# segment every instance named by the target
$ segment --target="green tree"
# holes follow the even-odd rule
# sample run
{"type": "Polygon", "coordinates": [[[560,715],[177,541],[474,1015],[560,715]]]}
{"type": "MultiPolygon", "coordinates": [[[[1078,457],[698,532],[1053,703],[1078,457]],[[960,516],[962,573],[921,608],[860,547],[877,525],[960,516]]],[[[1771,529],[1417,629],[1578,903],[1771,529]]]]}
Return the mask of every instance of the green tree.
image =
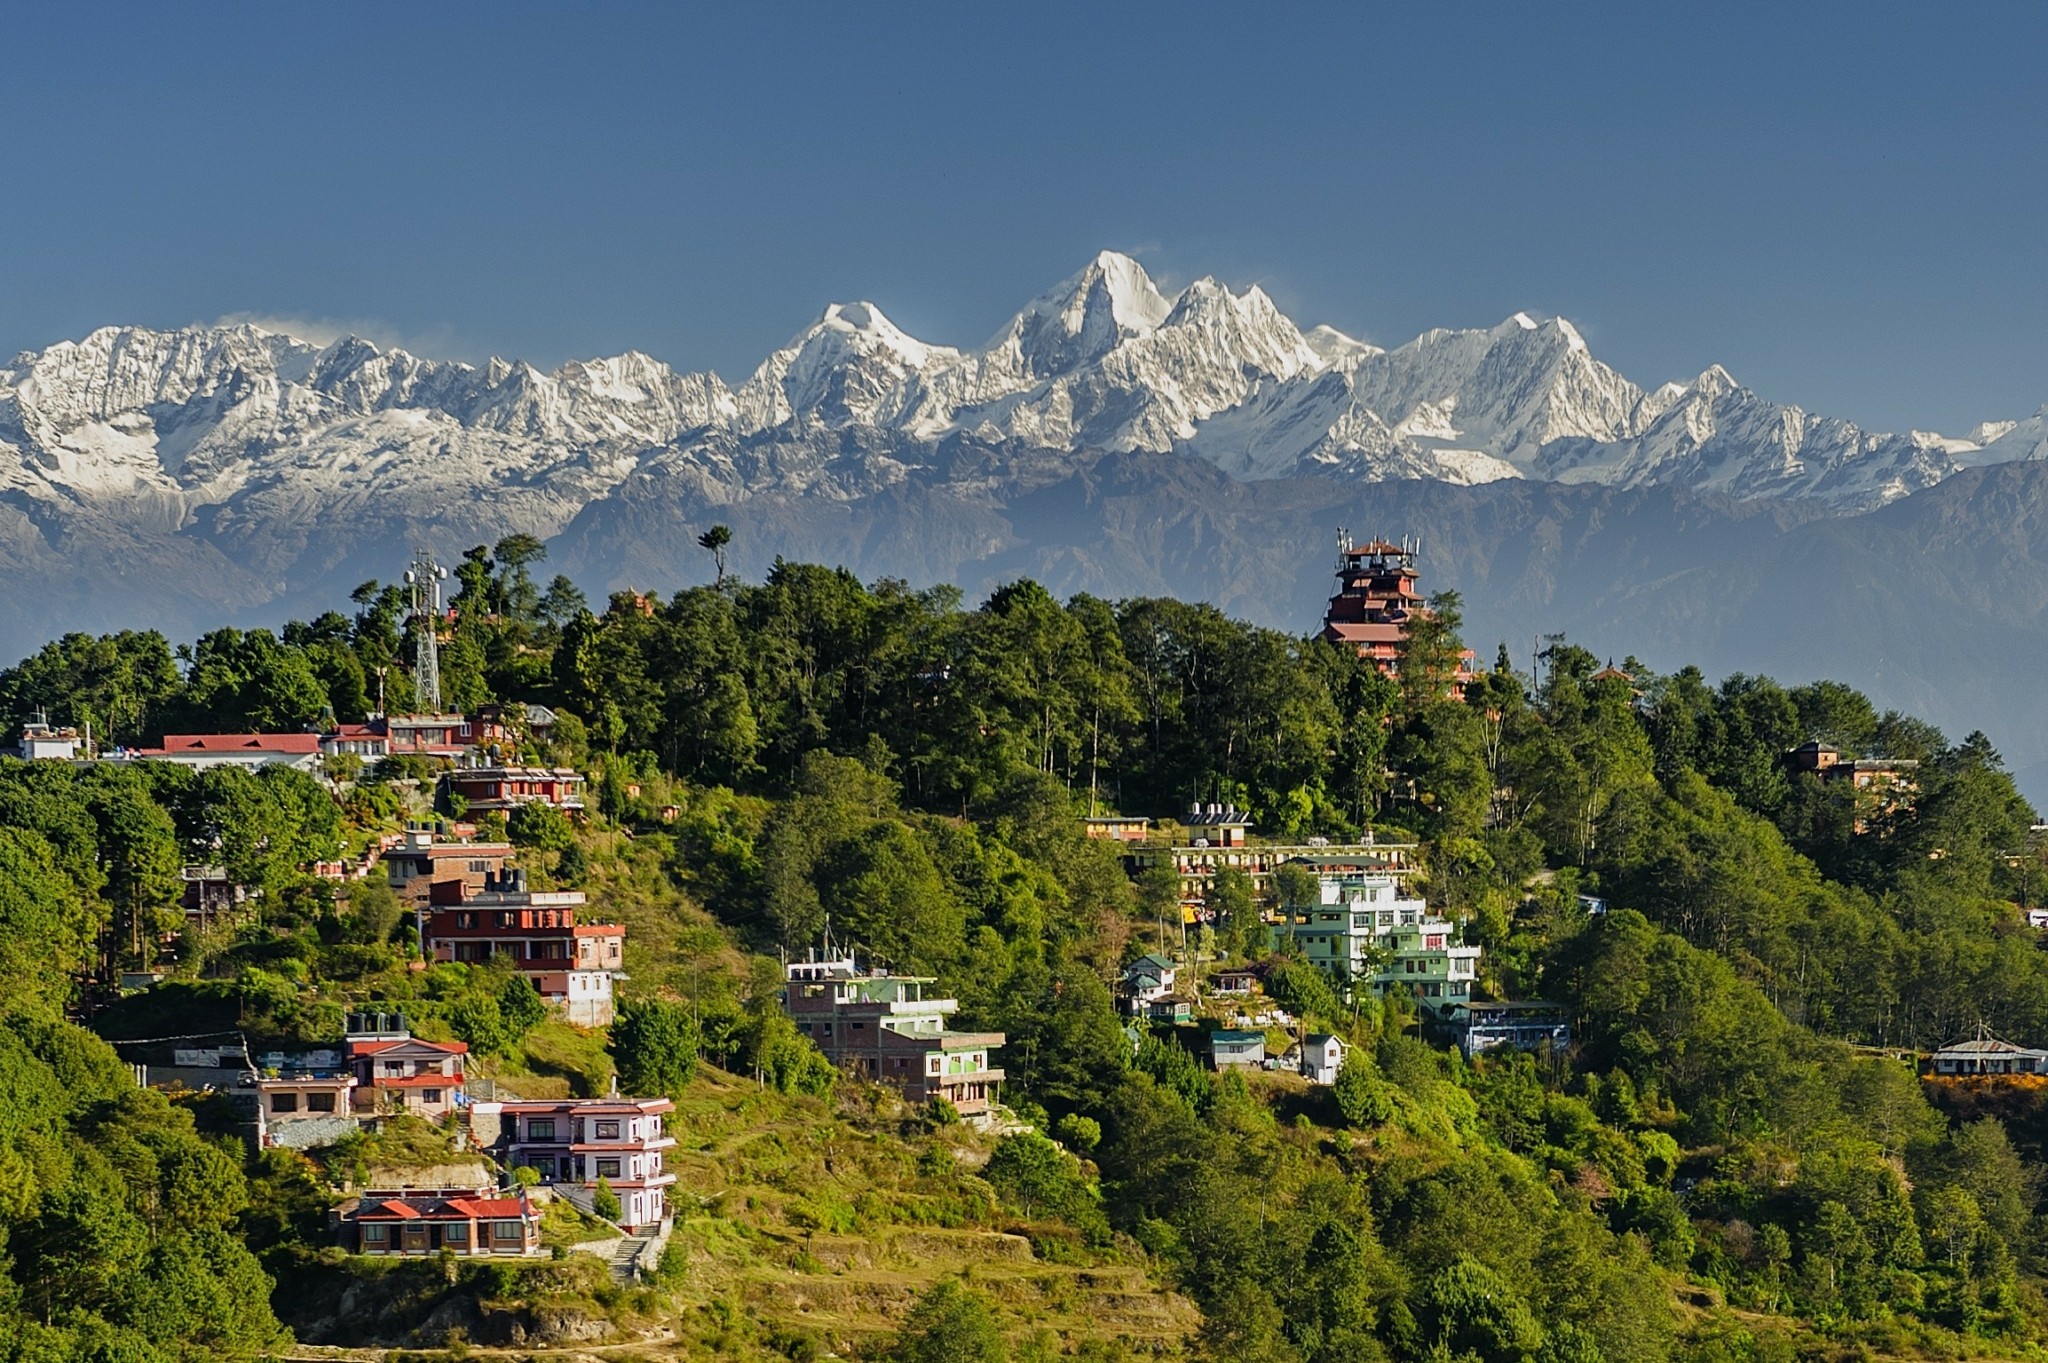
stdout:
{"type": "Polygon", "coordinates": [[[499,539],[492,551],[500,574],[498,588],[505,614],[515,622],[529,624],[536,622],[540,613],[540,593],[531,576],[531,566],[545,559],[547,552],[544,542],[529,534],[518,532],[499,539]]]}
{"type": "Polygon", "coordinates": [[[715,587],[723,588],[726,578],[726,551],[732,540],[730,528],[723,524],[716,524],[698,537],[699,545],[713,554],[715,566],[715,587]]]}
{"type": "Polygon", "coordinates": [[[1238,868],[1224,867],[1212,877],[1207,892],[1207,906],[1213,915],[1219,938],[1225,951],[1233,955],[1255,954],[1264,951],[1266,934],[1249,876],[1238,868]]]}
{"type": "Polygon", "coordinates": [[[515,973],[506,980],[497,996],[498,1012],[508,1043],[517,1043],[548,1017],[548,1006],[529,977],[515,973]]]}
{"type": "Polygon", "coordinates": [[[887,1355],[891,1363],[1004,1363],[1010,1357],[1002,1332],[982,1297],[955,1280],[942,1281],[921,1297],[894,1338],[887,1355]]]}
{"type": "Polygon", "coordinates": [[[551,804],[541,801],[534,801],[514,807],[507,819],[507,837],[514,845],[552,852],[561,852],[574,842],[574,829],[567,815],[551,804]]]}
{"type": "Polygon", "coordinates": [[[637,1096],[679,1096],[696,1070],[700,1043],[697,1025],[689,1009],[679,1004],[659,999],[629,999],[622,1003],[611,1026],[608,1047],[616,1063],[622,1089],[637,1096]]]}
{"type": "Polygon", "coordinates": [[[15,828],[0,828],[0,978],[8,981],[5,1011],[20,1016],[53,1020],[61,1014],[102,918],[99,910],[81,895],[76,885],[58,869],[50,844],[39,834],[15,828]]]}
{"type": "Polygon", "coordinates": [[[600,1175],[593,1192],[592,1203],[595,1214],[606,1221],[617,1223],[623,1215],[623,1210],[620,1200],[607,1179],[600,1175]]]}

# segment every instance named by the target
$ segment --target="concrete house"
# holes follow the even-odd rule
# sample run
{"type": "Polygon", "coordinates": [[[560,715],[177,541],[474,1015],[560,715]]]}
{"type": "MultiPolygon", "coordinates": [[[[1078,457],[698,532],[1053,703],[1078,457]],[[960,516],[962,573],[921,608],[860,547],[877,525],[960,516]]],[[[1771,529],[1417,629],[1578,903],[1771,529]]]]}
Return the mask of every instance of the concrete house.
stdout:
{"type": "Polygon", "coordinates": [[[1571,1045],[1570,1011],[1561,1004],[1544,1001],[1469,1001],[1450,1012],[1448,1019],[1458,1036],[1460,1047],[1468,1059],[1493,1049],[1538,1050],[1546,1046],[1562,1052],[1571,1045]]]}
{"type": "Polygon", "coordinates": [[[548,1187],[579,1189],[584,1196],[571,1198],[584,1206],[601,1178],[616,1193],[622,1208],[619,1224],[631,1233],[666,1231],[670,1217],[665,1192],[677,1179],[665,1166],[665,1152],[677,1144],[663,1127],[675,1104],[665,1097],[477,1102],[470,1107],[470,1128],[475,1141],[508,1168],[533,1167],[548,1187]]]}
{"type": "Polygon", "coordinates": [[[287,766],[310,773],[318,770],[322,756],[320,735],[309,733],[245,733],[241,734],[166,734],[161,747],[138,749],[135,754],[139,759],[171,762],[201,770],[229,766],[252,770],[268,766],[287,766]]]}
{"type": "Polygon", "coordinates": [[[330,1143],[356,1128],[354,1093],[359,1081],[352,1071],[338,1067],[291,1067],[257,1080],[259,1143],[266,1147],[309,1148],[330,1143]]]}
{"type": "Polygon", "coordinates": [[[590,920],[585,892],[578,890],[544,892],[528,890],[523,870],[483,873],[484,889],[471,891],[469,873],[436,881],[429,886],[430,908],[424,916],[422,948],[433,960],[472,963],[505,960],[531,981],[545,1002],[567,1020],[580,1026],[608,1026],[614,1015],[613,977],[623,969],[624,926],[590,920]]]}
{"type": "Polygon", "coordinates": [[[1307,960],[1328,976],[1342,996],[1362,987],[1380,995],[1397,986],[1408,991],[1428,1012],[1441,1013],[1467,1000],[1476,979],[1480,947],[1463,944],[1457,925],[1432,915],[1423,900],[1402,897],[1392,875],[1340,871],[1319,876],[1318,900],[1310,904],[1284,906],[1285,921],[1281,926],[1302,948],[1307,960]]]}
{"type": "Polygon", "coordinates": [[[502,873],[513,850],[509,843],[439,840],[431,829],[409,828],[398,843],[381,853],[389,884],[410,906],[421,907],[430,901],[433,884],[446,880],[460,881],[471,892],[482,892],[492,878],[502,873]]]}
{"type": "Polygon", "coordinates": [[[461,766],[442,775],[443,790],[464,800],[469,813],[508,812],[525,804],[544,803],[569,813],[580,813],[584,808],[584,777],[572,769],[505,765],[461,766]]]}
{"type": "Polygon", "coordinates": [[[357,1082],[351,1093],[358,1116],[405,1112],[435,1121],[460,1107],[463,1095],[468,1046],[462,1042],[435,1043],[412,1037],[403,1015],[352,1014],[344,1046],[347,1063],[357,1082]]]}
{"type": "Polygon", "coordinates": [[[897,976],[881,972],[862,974],[850,957],[789,963],[784,991],[785,1007],[801,1029],[840,1070],[894,1087],[912,1104],[942,1097],[964,1118],[979,1122],[992,1116],[1005,1072],[989,1062],[1006,1040],[1002,1033],[953,1032],[945,1024],[958,1005],[955,999],[925,997],[932,978],[897,976]]]}
{"type": "Polygon", "coordinates": [[[1299,1047],[1298,1071],[1314,1085],[1334,1085],[1349,1051],[1349,1046],[1337,1035],[1324,1033],[1313,1033],[1306,1037],[1299,1047]]]}
{"type": "Polygon", "coordinates": [[[1998,1039],[1981,1026],[1975,1038],[1949,1044],[1934,1052],[1928,1064],[1928,1074],[1938,1079],[2048,1075],[2048,1051],[2024,1047],[1998,1039]]]}

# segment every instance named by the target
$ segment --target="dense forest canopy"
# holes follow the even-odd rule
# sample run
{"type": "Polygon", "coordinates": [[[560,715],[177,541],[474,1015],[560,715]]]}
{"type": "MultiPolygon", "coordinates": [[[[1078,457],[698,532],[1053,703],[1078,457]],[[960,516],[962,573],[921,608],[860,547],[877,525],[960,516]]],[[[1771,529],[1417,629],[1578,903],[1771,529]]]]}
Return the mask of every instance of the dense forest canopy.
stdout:
{"type": "MultiPolygon", "coordinates": [[[[693,1082],[678,1047],[793,1095],[831,1095],[830,1070],[775,1005],[774,954],[834,937],[956,994],[964,1024],[1006,1032],[1007,1099],[1045,1134],[996,1142],[983,1176],[1004,1215],[1056,1221],[1091,1252],[1139,1261],[1200,1305],[1199,1357],[1246,1360],[1755,1358],[2042,1344],[2048,1245],[2039,1211],[2048,1116],[2027,1100],[1986,1112],[1938,1105],[1890,1048],[1930,1048],[1986,1025],[2018,1042],[2048,1043],[2048,954],[2023,918],[2044,870],[2028,810],[1983,734],[1957,741],[1840,686],[1612,665],[1557,637],[1520,673],[1504,651],[1458,695],[1459,602],[1438,598],[1392,678],[1342,649],[1248,625],[1200,603],[1055,597],[1025,580],[979,603],[804,563],[659,599],[620,592],[598,613],[564,577],[539,584],[540,546],[517,536],[465,555],[439,645],[444,692],[455,704],[545,703],[559,718],[525,750],[590,772],[595,810],[582,828],[536,814],[504,827],[543,883],[585,886],[634,906],[629,1008],[610,1043],[627,1074],[678,1092],[693,1082]],[[1212,925],[1179,935],[1178,884],[1129,876],[1075,815],[1111,809],[1166,818],[1205,800],[1238,804],[1269,837],[1415,841],[1414,886],[1482,948],[1482,983],[1496,998],[1556,998],[1573,1016],[1572,1055],[1464,1057],[1430,1044],[1403,998],[1344,1000],[1268,931],[1243,876],[1215,877],[1212,925]],[[1353,1047],[1335,1091],[1306,1097],[1207,1073],[1171,1034],[1127,1034],[1110,989],[1124,961],[1159,947],[1202,967],[1260,961],[1270,993],[1353,1047]],[[1907,796],[1884,800],[1786,762],[1805,741],[1913,767],[1907,796]],[[1673,1308],[1691,1289],[1711,1291],[1713,1310],[1673,1308]]],[[[0,764],[0,945],[16,1087],[66,1063],[91,1069],[60,1111],[0,1131],[0,1183],[12,1328],[0,1357],[60,1356],[114,1338],[136,1358],[263,1348],[268,1315],[207,1346],[193,1316],[144,1312],[128,1278],[53,1280],[42,1248],[86,1200],[148,1183],[101,1170],[137,1133],[229,1162],[223,1181],[267,1189],[288,1175],[193,1133],[189,1116],[127,1086],[104,1046],[72,1025],[97,969],[165,965],[171,984],[89,1019],[113,1037],[193,1019],[283,1040],[319,1040],[350,1001],[387,999],[510,1064],[541,1020],[513,979],[453,965],[408,971],[411,926],[372,888],[340,895],[302,871],[416,814],[415,770],[395,761],[373,771],[193,773],[151,764],[0,764]],[[252,918],[155,958],[176,923],[177,866],[214,860],[261,893],[252,918]]],[[[17,727],[35,711],[129,746],[172,732],[298,729],[410,708],[413,621],[398,587],[366,582],[342,611],[271,633],[222,629],[181,648],[152,633],[65,637],[0,675],[0,721],[17,727]]],[[[291,1241],[232,1197],[216,1212],[133,1210],[135,1244],[105,1251],[213,1293],[285,1264],[291,1241]]],[[[986,1338],[973,1292],[948,1287],[921,1305],[894,1346],[907,1358],[932,1337],[986,1338]]]]}

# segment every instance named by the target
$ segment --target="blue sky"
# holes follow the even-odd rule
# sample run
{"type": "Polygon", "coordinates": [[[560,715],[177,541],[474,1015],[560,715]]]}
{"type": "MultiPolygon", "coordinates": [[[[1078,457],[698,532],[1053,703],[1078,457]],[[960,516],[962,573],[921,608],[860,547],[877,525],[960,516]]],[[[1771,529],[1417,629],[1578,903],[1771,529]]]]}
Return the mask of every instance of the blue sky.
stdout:
{"type": "Polygon", "coordinates": [[[1020,304],[1107,246],[1134,252],[1167,284],[1206,274],[1263,286],[1294,316],[1394,344],[1429,326],[1491,325],[1516,309],[1570,316],[1601,355],[1644,384],[1688,376],[1717,361],[1769,396],[1887,428],[1961,429],[1981,419],[2024,416],[2048,397],[2048,5],[1967,5],[1014,6],[992,19],[965,5],[365,5],[23,6],[9,17],[0,163],[0,352],[125,322],[167,326],[231,315],[311,319],[467,359],[498,352],[544,363],[632,348],[736,378],[835,299],[868,298],[924,340],[979,344],[1020,304]]]}

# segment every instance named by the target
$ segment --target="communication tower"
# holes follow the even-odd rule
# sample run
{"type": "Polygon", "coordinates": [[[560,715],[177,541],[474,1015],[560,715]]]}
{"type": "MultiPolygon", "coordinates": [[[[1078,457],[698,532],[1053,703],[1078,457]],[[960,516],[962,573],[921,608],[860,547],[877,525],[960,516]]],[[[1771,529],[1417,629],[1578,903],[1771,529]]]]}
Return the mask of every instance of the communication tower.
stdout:
{"type": "Polygon", "coordinates": [[[416,646],[416,702],[424,713],[438,715],[443,711],[438,660],[438,628],[442,613],[441,584],[448,576],[447,570],[436,563],[429,548],[418,548],[412,565],[404,575],[411,592],[412,615],[418,626],[416,646]]]}

